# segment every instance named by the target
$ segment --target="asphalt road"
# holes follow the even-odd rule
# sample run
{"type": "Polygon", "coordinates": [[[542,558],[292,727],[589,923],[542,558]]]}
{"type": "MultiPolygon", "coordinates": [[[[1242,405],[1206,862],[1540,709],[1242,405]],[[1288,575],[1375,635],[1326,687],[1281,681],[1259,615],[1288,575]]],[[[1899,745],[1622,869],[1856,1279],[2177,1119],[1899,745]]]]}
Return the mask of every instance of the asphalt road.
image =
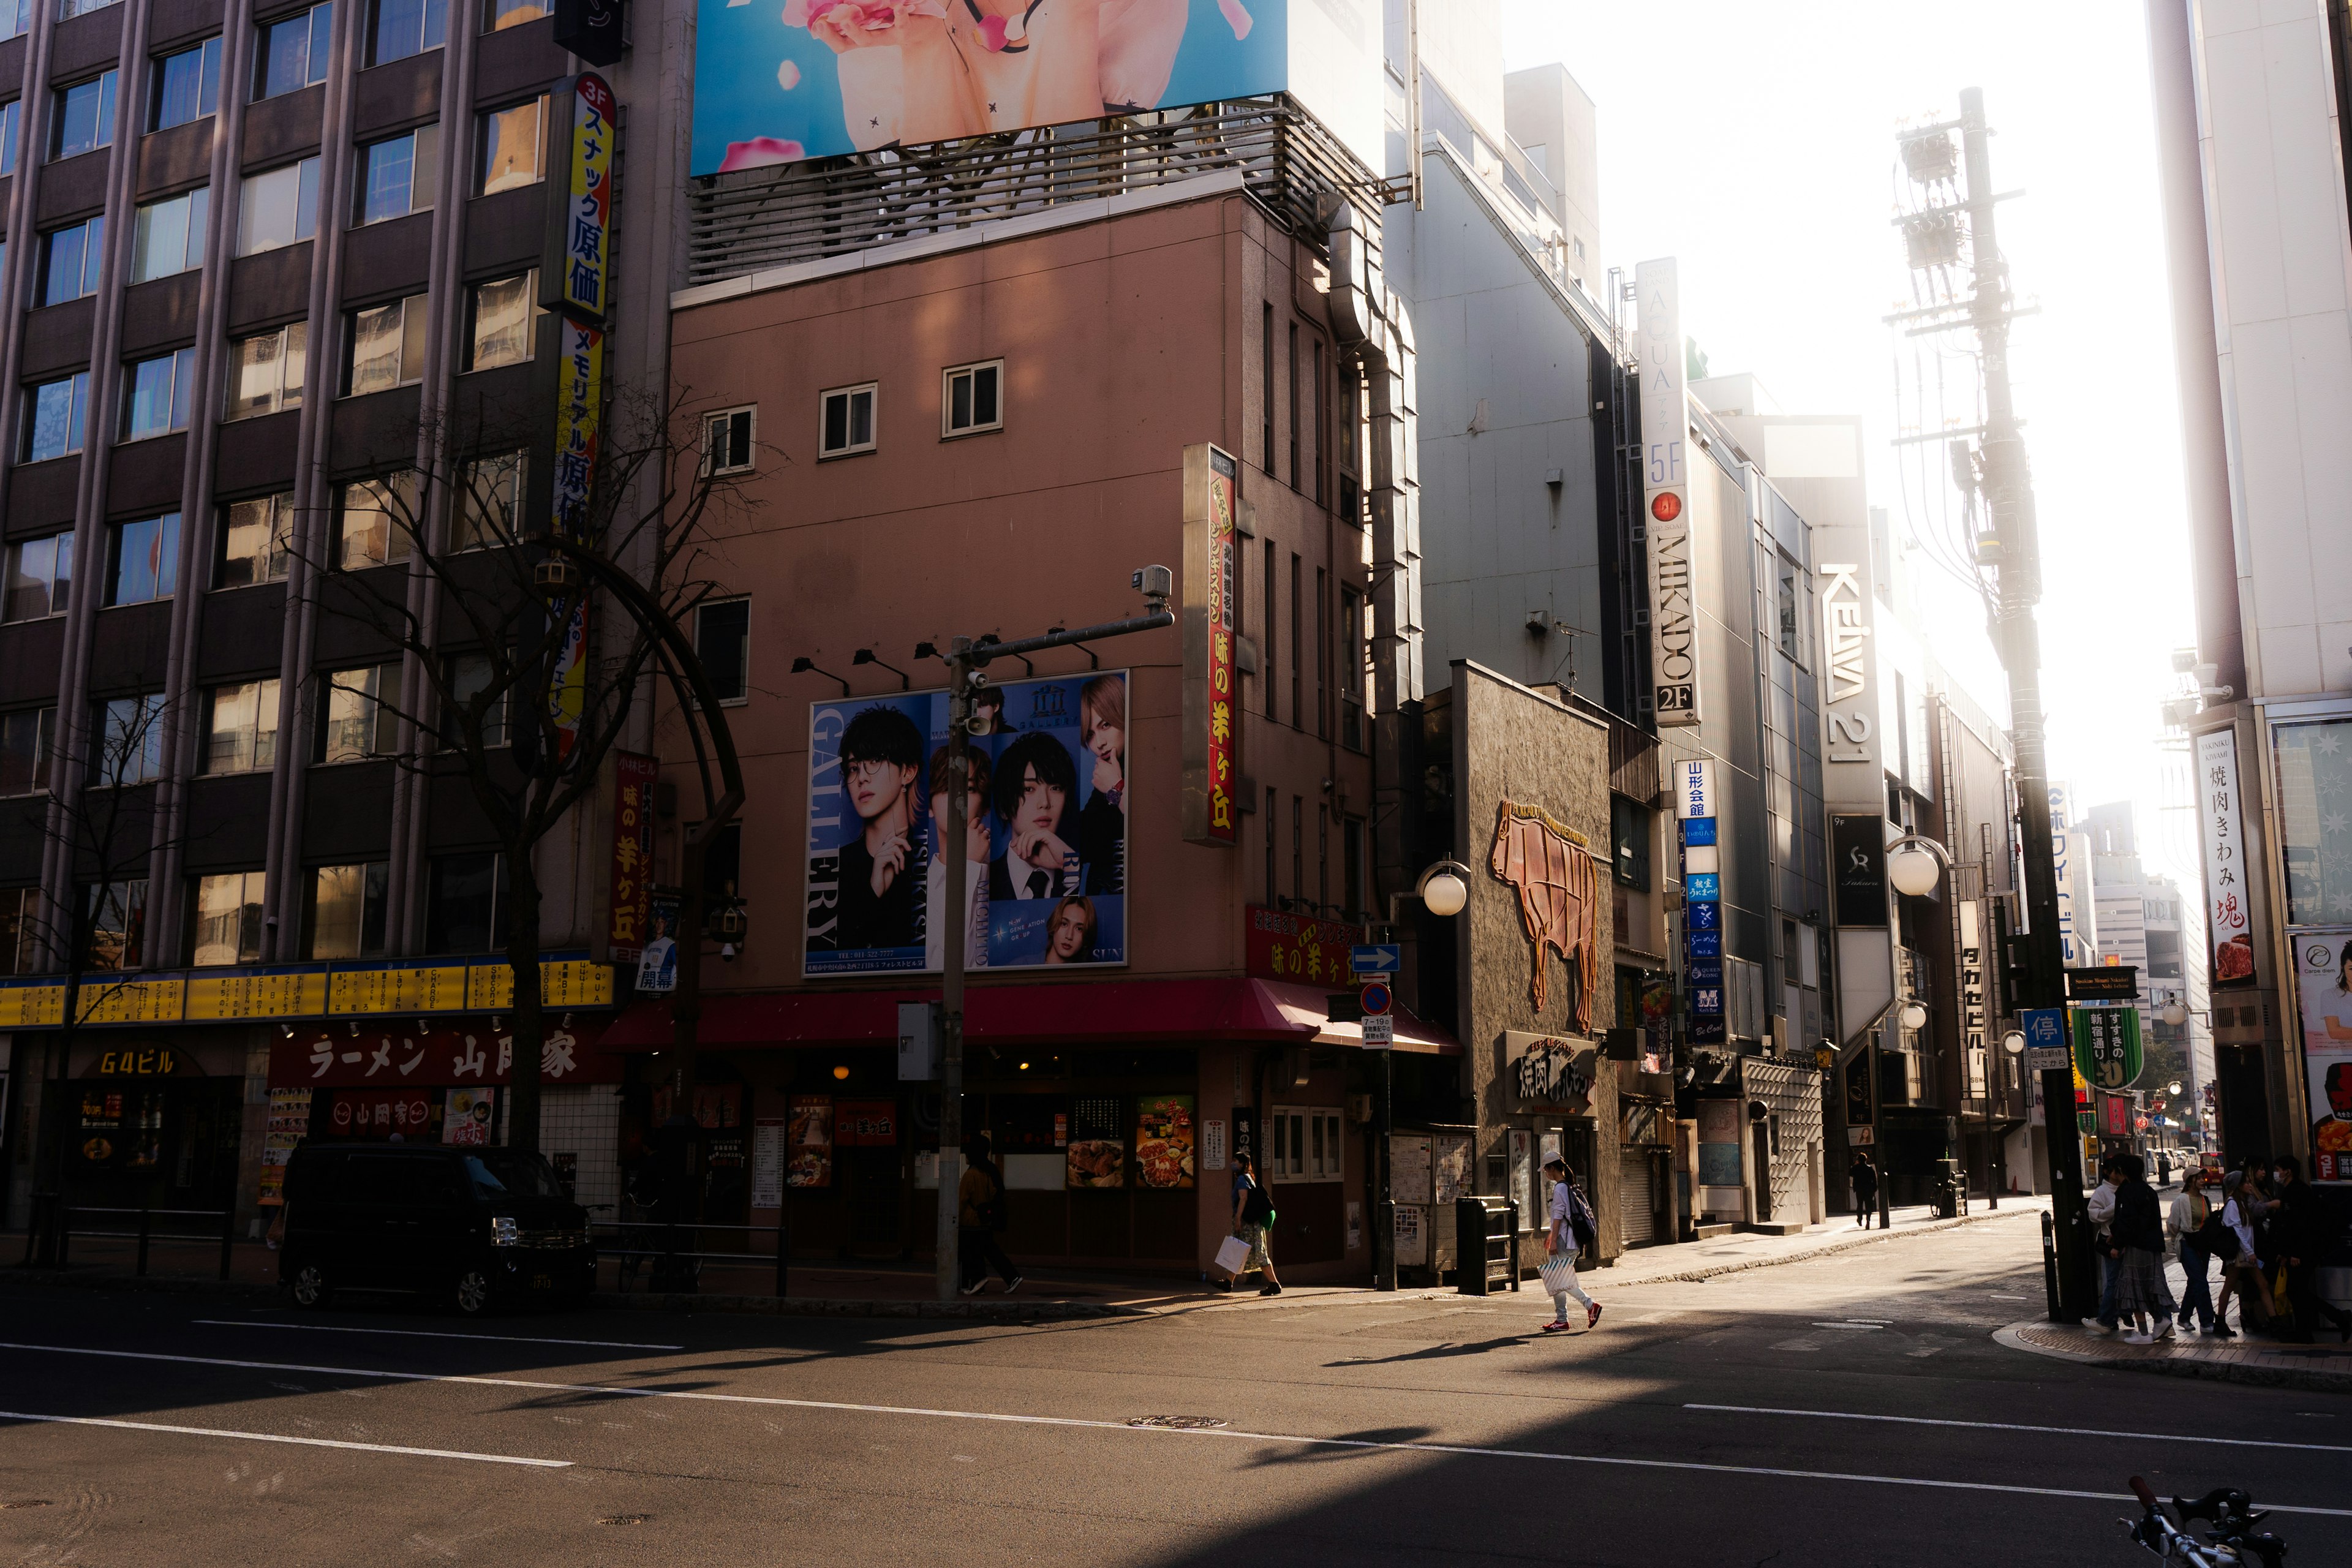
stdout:
{"type": "Polygon", "coordinates": [[[2352,1399],[2090,1369],[2001,1349],[1989,1332],[2040,1308],[2036,1227],[2022,1219],[1943,1232],[1711,1281],[1612,1289],[1606,1270],[1586,1279],[1609,1310],[1595,1333],[1543,1337],[1544,1297],[1394,1299],[1374,1305],[1217,1304],[1150,1319],[990,1327],[591,1311],[475,1322],[370,1304],[308,1317],[183,1297],[0,1290],[0,1562],[26,1564],[626,1563],[1349,1563],[1525,1559],[1596,1564],[2118,1564],[2147,1561],[2116,1525],[2130,1474],[2169,1494],[2237,1483],[2273,1506],[2294,1567],[2352,1563],[2352,1399]],[[1205,1417],[1226,1425],[1192,1431],[1129,1426],[1147,1416],[1205,1417]]]}

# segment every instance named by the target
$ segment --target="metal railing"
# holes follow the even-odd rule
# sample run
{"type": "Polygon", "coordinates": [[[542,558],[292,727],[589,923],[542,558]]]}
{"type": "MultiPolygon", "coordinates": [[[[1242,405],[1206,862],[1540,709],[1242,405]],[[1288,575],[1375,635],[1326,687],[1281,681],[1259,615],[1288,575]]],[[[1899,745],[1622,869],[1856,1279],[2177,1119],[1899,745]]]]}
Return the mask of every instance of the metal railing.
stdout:
{"type": "Polygon", "coordinates": [[[613,1258],[617,1263],[616,1289],[625,1294],[645,1264],[650,1262],[646,1289],[697,1290],[704,1262],[746,1266],[769,1261],[757,1252],[705,1250],[698,1247],[702,1233],[716,1231],[746,1235],[773,1235],[773,1294],[780,1299],[788,1296],[790,1234],[789,1225],[756,1226],[624,1218],[613,1221],[593,1221],[588,1229],[597,1239],[598,1258],[613,1258]]]}
{"type": "Polygon", "coordinates": [[[1286,226],[1320,240],[1335,200],[1351,200],[1371,216],[1390,202],[1410,199],[1410,191],[1380,179],[1322,124],[1284,95],[1067,125],[704,176],[688,190],[688,282],[701,284],[946,233],[1066,204],[1160,187],[1225,170],[1239,171],[1245,190],[1286,226]]]}
{"type": "Polygon", "coordinates": [[[69,1267],[70,1242],[74,1237],[136,1241],[135,1276],[143,1277],[148,1273],[152,1241],[218,1242],[217,1279],[225,1281],[230,1278],[236,1213],[234,1205],[217,1210],[69,1205],[53,1194],[36,1199],[36,1214],[26,1231],[26,1267],[32,1263],[39,1238],[45,1234],[54,1234],[56,1267],[61,1270],[69,1267]],[[158,1215],[166,1219],[218,1218],[221,1226],[216,1233],[155,1232],[152,1226],[158,1215]],[[75,1218],[92,1215],[137,1216],[134,1226],[74,1229],[75,1218]]]}

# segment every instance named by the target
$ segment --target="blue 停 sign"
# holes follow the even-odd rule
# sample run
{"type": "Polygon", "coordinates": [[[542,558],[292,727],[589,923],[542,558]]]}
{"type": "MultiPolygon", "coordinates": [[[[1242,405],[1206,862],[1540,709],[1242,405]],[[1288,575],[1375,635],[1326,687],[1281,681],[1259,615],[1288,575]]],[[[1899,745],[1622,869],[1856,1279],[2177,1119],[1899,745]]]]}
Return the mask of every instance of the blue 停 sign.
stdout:
{"type": "Polygon", "coordinates": [[[2020,1019],[2028,1047],[2065,1047],[2068,1044],[2063,1009],[2028,1009],[2021,1012],[2020,1019]]]}
{"type": "Polygon", "coordinates": [[[1363,975],[1393,974],[1401,970],[1401,944],[1356,944],[1350,948],[1350,965],[1353,973],[1363,975]]]}

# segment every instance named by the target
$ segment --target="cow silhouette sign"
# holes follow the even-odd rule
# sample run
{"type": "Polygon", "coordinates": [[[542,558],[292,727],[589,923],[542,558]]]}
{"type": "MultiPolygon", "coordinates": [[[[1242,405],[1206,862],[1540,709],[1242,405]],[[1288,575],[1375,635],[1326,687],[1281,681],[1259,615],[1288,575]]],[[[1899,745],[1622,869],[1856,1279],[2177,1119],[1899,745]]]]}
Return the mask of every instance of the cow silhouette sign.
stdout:
{"type": "Polygon", "coordinates": [[[1489,873],[1516,891],[1522,929],[1531,947],[1530,998],[1538,1016],[1548,1002],[1547,947],[1559,952],[1564,963],[1574,964],[1577,980],[1570,1007],[1570,1023],[1580,1033],[1590,1030],[1591,1000],[1598,984],[1597,879],[1588,839],[1537,806],[1520,805],[1501,800],[1489,858],[1489,873]]]}

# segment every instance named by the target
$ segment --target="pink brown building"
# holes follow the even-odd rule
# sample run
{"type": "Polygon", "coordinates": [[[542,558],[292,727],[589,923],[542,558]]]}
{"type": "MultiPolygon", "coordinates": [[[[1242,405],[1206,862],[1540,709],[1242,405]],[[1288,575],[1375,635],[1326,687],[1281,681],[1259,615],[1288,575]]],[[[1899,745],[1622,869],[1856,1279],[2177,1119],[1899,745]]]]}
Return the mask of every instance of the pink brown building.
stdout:
{"type": "MultiPolygon", "coordinates": [[[[1273,1254],[1286,1279],[1367,1279],[1378,1190],[1367,1181],[1376,1068],[1355,1028],[1326,1018],[1375,896],[1373,720],[1367,717],[1377,555],[1363,485],[1364,383],[1334,321],[1330,250],[1322,230],[1263,201],[1231,170],[693,287],[674,297],[672,382],[712,428],[714,462],[746,468],[745,507],[714,531],[698,637],[706,662],[740,700],[730,715],[750,792],[735,858],[752,937],[732,965],[707,964],[698,1101],[714,1136],[709,1217],[767,1225],[788,1205],[796,1252],[876,1257],[928,1252],[937,1142],[937,1087],[899,1079],[899,1005],[939,996],[930,769],[944,733],[943,666],[925,656],[957,636],[1012,639],[1138,614],[1129,573],[1154,563],[1175,569],[1184,602],[1184,449],[1209,442],[1238,460],[1236,843],[1188,842],[1180,817],[1186,657],[1181,626],[989,667],[1004,697],[975,821],[966,1128],[990,1131],[1012,1190],[1007,1249],[1026,1264],[1199,1272],[1228,1229],[1232,1152],[1253,1145],[1280,1211],[1273,1254]]],[[[1451,1112],[1463,1102],[1449,1029],[1399,1018],[1398,1103],[1451,1112]]],[[[628,1104],[637,1130],[667,1110],[662,1006],[641,1003],[607,1040],[638,1053],[628,1104]]],[[[662,823],[665,873],[675,877],[680,822],[662,823]]],[[[675,721],[661,729],[671,765],[687,756],[675,721]]]]}

